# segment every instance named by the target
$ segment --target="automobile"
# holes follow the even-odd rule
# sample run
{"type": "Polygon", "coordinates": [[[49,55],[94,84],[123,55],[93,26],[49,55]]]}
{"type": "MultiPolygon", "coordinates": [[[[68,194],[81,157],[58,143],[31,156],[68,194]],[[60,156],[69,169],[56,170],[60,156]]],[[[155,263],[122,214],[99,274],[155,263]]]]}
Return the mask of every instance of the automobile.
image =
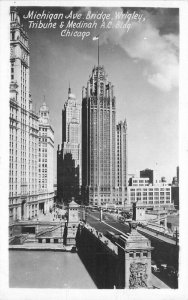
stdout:
{"type": "Polygon", "coordinates": [[[167,269],[168,275],[172,275],[176,274],[176,271],[174,267],[172,266],[167,266],[167,269]]]}
{"type": "Polygon", "coordinates": [[[76,253],[77,251],[77,250],[76,246],[72,246],[71,251],[72,253],[76,253]]]}
{"type": "Polygon", "coordinates": [[[105,234],[105,235],[110,241],[114,243],[117,242],[118,238],[119,238],[119,234],[116,234],[110,231],[107,231],[105,234]]]}
{"type": "Polygon", "coordinates": [[[160,271],[156,264],[152,264],[154,265],[151,265],[151,268],[152,272],[160,272],[160,271]]]}
{"type": "Polygon", "coordinates": [[[166,271],[167,269],[167,264],[163,263],[159,265],[161,266],[159,267],[161,271],[166,271]]]}
{"type": "Polygon", "coordinates": [[[173,237],[176,238],[176,237],[179,238],[179,232],[175,232],[174,234],[173,232],[173,237]]]}
{"type": "Polygon", "coordinates": [[[120,218],[119,221],[120,223],[124,224],[125,220],[124,218],[120,218]]]}
{"type": "Polygon", "coordinates": [[[130,219],[126,219],[126,221],[127,223],[132,222],[132,219],[128,218],[130,219]]]}

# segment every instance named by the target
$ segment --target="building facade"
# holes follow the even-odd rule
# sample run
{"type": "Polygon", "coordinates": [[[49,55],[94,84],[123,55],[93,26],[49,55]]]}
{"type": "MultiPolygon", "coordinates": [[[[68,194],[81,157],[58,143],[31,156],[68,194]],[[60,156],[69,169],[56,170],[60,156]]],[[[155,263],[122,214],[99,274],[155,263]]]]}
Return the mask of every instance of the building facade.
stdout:
{"type": "Polygon", "coordinates": [[[176,174],[177,177],[177,181],[179,186],[179,167],[178,165],[176,169],[177,175],[176,174]]]}
{"type": "Polygon", "coordinates": [[[178,210],[179,210],[179,166],[177,166],[176,171],[177,175],[176,173],[176,177],[173,177],[171,189],[172,195],[172,202],[174,203],[174,207],[178,210]]]}
{"type": "Polygon", "coordinates": [[[39,113],[39,158],[38,163],[39,197],[38,201],[39,205],[39,211],[44,212],[49,211],[49,208],[52,207],[54,198],[54,181],[53,183],[54,178],[53,165],[54,143],[54,131],[50,123],[49,113],[49,109],[44,101],[40,108],[39,113]]]}
{"type": "Polygon", "coordinates": [[[9,214],[10,222],[18,220],[29,219],[37,216],[39,212],[39,203],[41,198],[43,202],[46,196],[43,190],[40,194],[38,167],[39,163],[39,116],[33,109],[33,105],[30,93],[30,53],[29,49],[28,36],[23,27],[20,21],[20,18],[15,8],[11,8],[10,15],[10,76],[10,98],[9,102],[10,106],[9,131],[9,214]]]}
{"type": "Polygon", "coordinates": [[[68,94],[68,98],[66,102],[65,103],[64,108],[62,111],[62,135],[63,153],[64,157],[66,153],[70,153],[72,154],[72,158],[75,162],[75,167],[79,167],[79,185],[81,186],[82,182],[81,169],[82,166],[81,161],[81,106],[77,101],[75,95],[71,93],[71,89],[69,86],[68,94]]]}
{"type": "Polygon", "coordinates": [[[116,203],[120,205],[126,205],[127,203],[127,166],[127,126],[126,119],[124,122],[120,121],[116,127],[116,137],[117,141],[116,146],[116,179],[117,195],[117,199],[116,203]]]}
{"type": "Polygon", "coordinates": [[[150,179],[148,178],[139,178],[133,177],[129,179],[129,184],[130,186],[134,186],[138,187],[139,185],[139,187],[142,186],[147,186],[151,185],[150,183],[150,179]]]}
{"type": "Polygon", "coordinates": [[[38,115],[33,111],[31,98],[29,92],[29,88],[30,54],[28,42],[28,36],[20,22],[20,18],[15,9],[11,9],[10,16],[10,68],[11,72],[10,91],[10,113],[9,132],[10,136],[9,149],[9,215],[11,221],[19,219],[29,218],[30,214],[37,215],[37,209],[38,175],[37,171],[38,163],[38,115]]]}
{"type": "Polygon", "coordinates": [[[127,179],[126,138],[126,131],[127,129],[126,122],[122,122],[116,126],[116,99],[114,95],[113,86],[108,80],[106,73],[103,66],[98,66],[93,68],[92,73],[87,83],[87,88],[83,87],[82,94],[82,195],[84,203],[87,204],[100,206],[109,205],[123,205],[126,199],[126,189],[125,188],[127,179]],[[119,145],[118,152],[115,144],[119,145]]]}
{"type": "Polygon", "coordinates": [[[84,202],[93,205],[102,205],[108,203],[114,203],[116,199],[116,192],[115,188],[116,184],[115,175],[115,156],[116,134],[116,100],[113,94],[113,87],[107,78],[104,68],[103,66],[93,67],[92,74],[87,83],[87,87],[82,89],[82,124],[83,122],[82,131],[82,170],[83,194],[84,202]]]}
{"type": "Polygon", "coordinates": [[[155,174],[154,170],[149,169],[145,169],[145,170],[140,171],[140,177],[143,178],[149,178],[149,183],[153,185],[154,183],[155,185],[155,174]]]}
{"type": "Polygon", "coordinates": [[[64,105],[64,109],[62,111],[62,142],[61,149],[58,145],[57,158],[57,196],[60,202],[68,203],[73,196],[78,200],[79,200],[81,192],[82,176],[81,171],[82,167],[81,158],[82,160],[81,153],[81,105],[77,101],[75,95],[71,93],[71,89],[69,86],[68,93],[68,98],[64,105]]]}
{"type": "Polygon", "coordinates": [[[149,182],[149,178],[133,178],[132,183],[133,184],[128,186],[128,204],[131,205],[134,203],[139,201],[140,204],[144,204],[146,208],[169,208],[173,207],[172,199],[171,194],[171,186],[170,186],[166,184],[165,185],[161,184],[151,185],[149,182]],[[137,181],[137,186],[136,184],[137,181]],[[145,186],[144,184],[145,181],[145,186]]]}

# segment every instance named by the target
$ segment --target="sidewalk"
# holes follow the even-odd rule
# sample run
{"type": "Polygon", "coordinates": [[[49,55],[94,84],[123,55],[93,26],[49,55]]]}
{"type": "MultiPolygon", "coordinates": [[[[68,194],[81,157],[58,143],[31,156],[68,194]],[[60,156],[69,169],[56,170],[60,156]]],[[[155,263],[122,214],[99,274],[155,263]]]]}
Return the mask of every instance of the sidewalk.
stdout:
{"type": "Polygon", "coordinates": [[[36,221],[37,221],[37,220],[41,222],[59,222],[57,221],[61,222],[59,221],[63,219],[57,217],[58,214],[62,215],[65,212],[61,210],[61,212],[57,211],[59,212],[54,212],[54,211],[51,213],[49,212],[45,214],[42,213],[37,216],[37,217],[32,220],[36,221]]]}

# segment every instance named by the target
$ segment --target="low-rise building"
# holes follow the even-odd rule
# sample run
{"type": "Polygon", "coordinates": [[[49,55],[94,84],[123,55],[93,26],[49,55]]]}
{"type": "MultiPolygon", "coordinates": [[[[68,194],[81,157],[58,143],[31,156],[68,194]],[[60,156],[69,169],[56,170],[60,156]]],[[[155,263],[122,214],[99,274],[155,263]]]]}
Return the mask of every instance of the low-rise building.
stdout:
{"type": "MultiPolygon", "coordinates": [[[[129,185],[128,187],[128,204],[131,205],[135,202],[140,201],[140,203],[145,204],[146,207],[154,208],[159,207],[168,207],[173,206],[172,200],[171,197],[171,187],[172,186],[159,184],[155,185],[149,185],[148,182],[148,178],[144,178],[145,180],[145,184],[144,186],[144,182],[140,182],[141,178],[132,178],[132,181],[133,185],[129,185]],[[136,184],[137,181],[137,186],[136,184]]],[[[130,180],[129,184],[132,182],[130,180]]]]}
{"type": "Polygon", "coordinates": [[[150,182],[149,178],[139,178],[133,177],[129,179],[129,185],[132,186],[147,186],[151,183],[150,182]]]}

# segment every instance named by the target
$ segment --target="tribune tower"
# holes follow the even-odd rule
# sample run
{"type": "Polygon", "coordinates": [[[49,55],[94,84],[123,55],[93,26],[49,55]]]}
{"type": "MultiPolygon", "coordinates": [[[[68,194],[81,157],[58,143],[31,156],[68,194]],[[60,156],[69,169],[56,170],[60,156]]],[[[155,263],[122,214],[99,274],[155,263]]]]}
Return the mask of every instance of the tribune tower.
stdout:
{"type": "Polygon", "coordinates": [[[106,204],[115,203],[116,201],[116,192],[115,188],[116,184],[115,163],[116,141],[116,99],[113,93],[113,85],[108,80],[103,66],[98,66],[93,68],[92,73],[87,83],[87,87],[82,89],[82,170],[82,182],[83,190],[82,190],[84,198],[86,204],[97,205],[101,206],[106,204]]]}

